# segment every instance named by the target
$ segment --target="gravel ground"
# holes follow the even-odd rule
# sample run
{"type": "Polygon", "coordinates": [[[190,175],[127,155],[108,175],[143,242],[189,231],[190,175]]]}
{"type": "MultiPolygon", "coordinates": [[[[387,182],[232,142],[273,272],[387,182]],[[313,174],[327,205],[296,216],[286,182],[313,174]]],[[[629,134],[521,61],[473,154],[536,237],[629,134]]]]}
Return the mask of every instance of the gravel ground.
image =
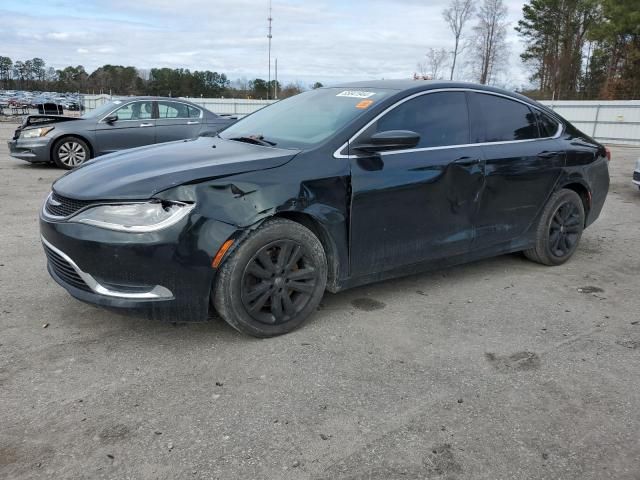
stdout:
{"type": "MultiPolygon", "coordinates": [[[[5,141],[0,146],[0,192],[2,221],[0,259],[0,479],[278,479],[369,479],[422,478],[463,479],[640,479],[640,317],[637,304],[640,281],[640,192],[629,181],[639,149],[613,148],[611,191],[601,218],[586,231],[576,256],[564,266],[549,268],[531,263],[516,254],[325,296],[320,310],[304,328],[278,339],[258,340],[241,335],[219,320],[200,324],[168,324],[115,314],[75,301],[48,277],[37,227],[38,208],[61,170],[26,164],[8,157],[5,141]]],[[[14,125],[0,125],[0,140],[8,138],[14,125]]]]}

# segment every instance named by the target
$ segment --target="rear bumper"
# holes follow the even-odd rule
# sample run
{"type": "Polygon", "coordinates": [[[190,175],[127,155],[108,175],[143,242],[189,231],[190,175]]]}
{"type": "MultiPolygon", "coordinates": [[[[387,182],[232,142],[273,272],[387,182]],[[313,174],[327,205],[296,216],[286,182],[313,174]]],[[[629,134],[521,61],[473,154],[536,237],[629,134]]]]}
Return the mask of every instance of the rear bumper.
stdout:
{"type": "Polygon", "coordinates": [[[28,140],[20,139],[8,141],[9,152],[12,157],[34,163],[46,162],[50,162],[50,139],[30,139],[28,140]]]}

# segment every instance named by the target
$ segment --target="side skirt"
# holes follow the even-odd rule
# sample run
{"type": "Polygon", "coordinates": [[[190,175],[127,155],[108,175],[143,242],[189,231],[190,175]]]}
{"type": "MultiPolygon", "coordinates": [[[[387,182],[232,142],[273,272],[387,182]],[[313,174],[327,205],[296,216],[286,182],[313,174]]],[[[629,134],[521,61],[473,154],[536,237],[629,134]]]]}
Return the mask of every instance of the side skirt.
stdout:
{"type": "Polygon", "coordinates": [[[421,273],[432,271],[463,264],[469,263],[483,259],[522,251],[532,247],[535,245],[529,238],[516,240],[511,242],[486,249],[472,251],[462,254],[433,261],[414,263],[371,274],[343,279],[337,287],[328,291],[335,293],[355,287],[401,277],[421,273]]]}

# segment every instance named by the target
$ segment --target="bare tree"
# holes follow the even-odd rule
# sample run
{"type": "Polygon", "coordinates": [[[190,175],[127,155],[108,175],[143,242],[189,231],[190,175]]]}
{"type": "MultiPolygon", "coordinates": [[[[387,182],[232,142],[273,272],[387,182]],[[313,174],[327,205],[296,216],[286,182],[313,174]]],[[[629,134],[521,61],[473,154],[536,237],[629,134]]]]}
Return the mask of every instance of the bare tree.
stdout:
{"type": "Polygon", "coordinates": [[[441,74],[446,64],[449,53],[443,48],[438,49],[430,48],[425,55],[425,61],[417,64],[418,70],[422,78],[438,79],[442,78],[441,74]]]}
{"type": "Polygon", "coordinates": [[[506,20],[508,11],[502,0],[483,0],[477,15],[477,23],[473,29],[474,35],[471,41],[475,57],[472,62],[478,81],[482,84],[490,83],[495,79],[495,75],[507,58],[507,51],[506,36],[508,24],[506,20]]]}
{"type": "Polygon", "coordinates": [[[465,25],[470,18],[474,11],[474,5],[473,0],[452,0],[448,8],[443,11],[443,16],[454,36],[454,48],[452,58],[452,62],[450,74],[450,80],[453,80],[454,71],[456,66],[456,61],[460,50],[460,42],[462,37],[462,33],[465,25]]]}

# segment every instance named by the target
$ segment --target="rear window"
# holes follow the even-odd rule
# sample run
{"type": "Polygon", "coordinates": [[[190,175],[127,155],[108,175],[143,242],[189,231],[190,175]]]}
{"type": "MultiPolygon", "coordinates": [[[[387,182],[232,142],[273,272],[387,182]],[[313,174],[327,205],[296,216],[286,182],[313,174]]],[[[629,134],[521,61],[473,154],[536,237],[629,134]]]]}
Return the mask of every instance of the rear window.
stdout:
{"type": "Polygon", "coordinates": [[[549,116],[539,111],[538,115],[540,124],[541,134],[544,137],[553,137],[557,132],[560,124],[549,116]]]}

